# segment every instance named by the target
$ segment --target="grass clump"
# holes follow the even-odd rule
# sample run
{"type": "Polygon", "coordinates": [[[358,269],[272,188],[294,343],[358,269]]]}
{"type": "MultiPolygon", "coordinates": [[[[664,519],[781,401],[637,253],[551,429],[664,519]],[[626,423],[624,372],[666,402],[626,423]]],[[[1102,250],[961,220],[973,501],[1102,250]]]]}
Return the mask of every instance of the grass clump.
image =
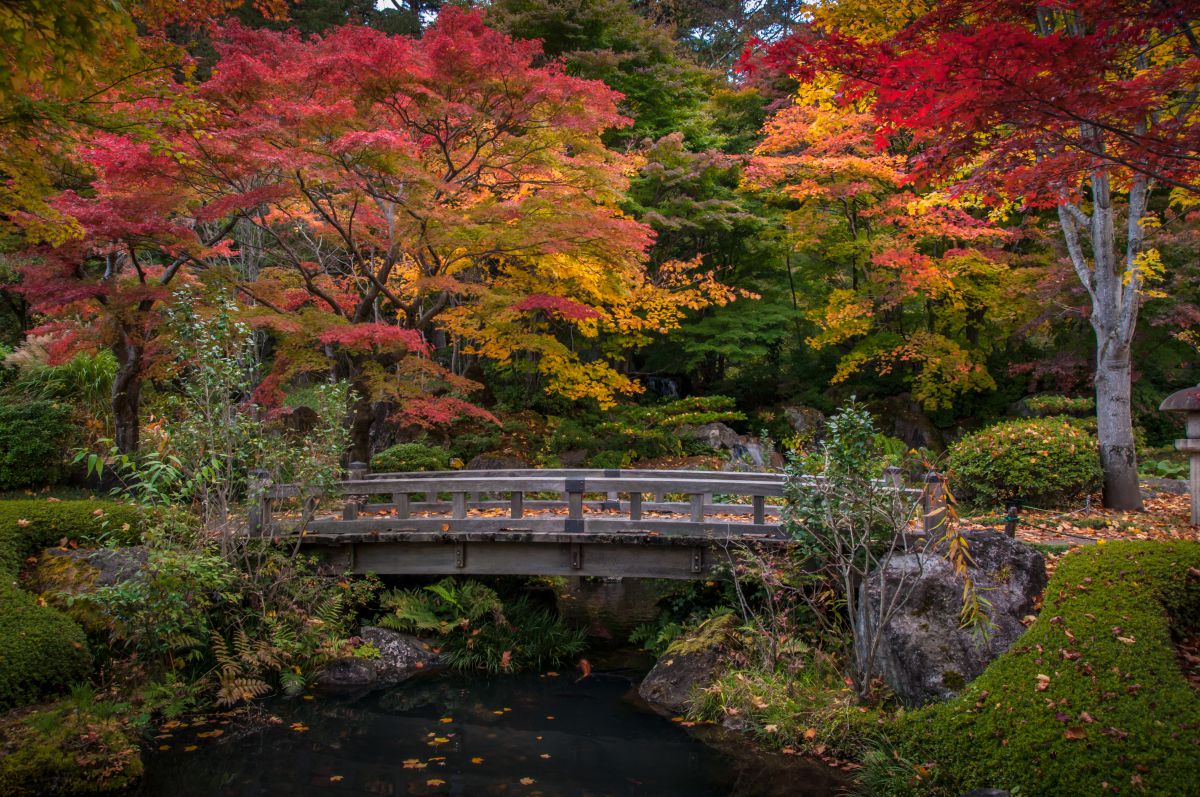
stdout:
{"type": "Polygon", "coordinates": [[[14,713],[0,721],[0,793],[12,797],[44,797],[48,795],[79,795],[123,792],[141,777],[143,767],[136,741],[111,705],[97,702],[83,704],[73,699],[67,699],[46,708],[14,713]]]}
{"type": "Polygon", "coordinates": [[[1200,697],[1181,675],[1171,629],[1200,610],[1200,544],[1187,542],[1117,542],[1075,552],[1062,559],[1046,591],[1043,612],[1030,629],[955,700],[899,715],[887,732],[888,741],[866,756],[864,780],[878,794],[957,795],[977,787],[997,787],[1024,794],[1094,795],[1112,791],[1166,795],[1200,794],[1200,697]]]}

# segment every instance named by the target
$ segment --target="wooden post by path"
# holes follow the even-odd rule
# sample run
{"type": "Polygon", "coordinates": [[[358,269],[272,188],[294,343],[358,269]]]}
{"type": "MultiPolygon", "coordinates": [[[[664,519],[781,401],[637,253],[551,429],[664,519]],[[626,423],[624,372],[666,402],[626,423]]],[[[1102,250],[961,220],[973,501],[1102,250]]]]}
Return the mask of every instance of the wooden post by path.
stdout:
{"type": "Polygon", "coordinates": [[[248,494],[250,501],[250,506],[248,527],[250,536],[269,536],[271,521],[271,508],[269,492],[270,482],[270,475],[268,471],[260,469],[251,470],[248,488],[248,494]]]}
{"type": "Polygon", "coordinates": [[[948,512],[944,479],[941,474],[931,471],[924,476],[924,487],[922,495],[922,504],[923,514],[922,529],[927,539],[932,540],[937,540],[945,534],[948,512]]]}

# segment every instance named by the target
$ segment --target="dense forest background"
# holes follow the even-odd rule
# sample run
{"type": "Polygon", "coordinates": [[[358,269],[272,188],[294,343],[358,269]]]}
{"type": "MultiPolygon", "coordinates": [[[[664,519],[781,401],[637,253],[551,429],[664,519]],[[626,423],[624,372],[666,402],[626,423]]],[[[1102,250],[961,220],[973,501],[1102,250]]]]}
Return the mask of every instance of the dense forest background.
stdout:
{"type": "MultiPolygon", "coordinates": [[[[772,48],[804,36],[825,13],[864,33],[897,31],[921,11],[906,4],[589,0],[500,0],[475,5],[486,25],[517,40],[540,40],[527,66],[605,84],[619,95],[592,95],[594,116],[563,136],[561,169],[598,139],[606,150],[570,186],[605,209],[577,208],[571,225],[604,225],[604,243],[578,244],[577,232],[558,216],[548,222],[570,256],[600,271],[594,297],[581,299],[580,282],[540,276],[519,286],[495,248],[475,260],[476,275],[420,289],[418,339],[381,333],[409,296],[386,297],[395,272],[330,271],[318,244],[299,254],[294,240],[264,245],[265,224],[226,214],[236,202],[184,167],[201,159],[202,145],[178,157],[179,174],[166,175],[147,159],[203,141],[185,130],[203,101],[231,107],[246,93],[300,79],[281,73],[232,85],[228,27],[215,28],[205,10],[229,12],[245,49],[254,32],[297,31],[289,58],[321,57],[295,43],[349,25],[405,36],[426,37],[442,9],[435,1],[303,0],[287,4],[221,4],[184,11],[162,2],[134,7],[140,50],[90,45],[52,56],[78,60],[77,84],[45,89],[37,101],[10,92],[38,76],[8,74],[5,172],[11,180],[0,270],[0,346],[20,357],[61,365],[79,352],[112,350],[117,393],[140,396],[145,406],[97,403],[97,419],[125,450],[137,443],[137,418],[171,392],[171,370],[156,359],[167,280],[178,270],[210,293],[225,291],[247,307],[291,312],[306,329],[247,316],[258,332],[259,381],[276,405],[299,407],[321,368],[358,388],[354,451],[358,458],[398,441],[484,437],[465,454],[504,449],[521,455],[520,425],[564,417],[601,419],[615,405],[699,396],[730,396],[736,408],[718,415],[745,433],[789,436],[788,406],[828,412],[855,395],[883,417],[885,432],[934,452],[965,432],[1012,413],[1031,395],[1090,396],[1096,363],[1088,297],[1071,266],[1054,208],[1034,202],[984,207],[913,177],[903,135],[881,144],[876,120],[852,107],[822,105],[823,84],[772,64],[772,48]],[[325,269],[332,280],[382,281],[378,289],[357,287],[338,323],[367,324],[353,340],[315,317],[321,308],[284,296],[303,287],[293,278],[267,282],[289,259],[317,296],[304,268],[325,269]],[[136,268],[143,290],[92,289],[136,268]],[[101,109],[78,99],[81,85],[96,93],[129,90],[101,109]],[[83,220],[87,252],[64,244],[79,233],[69,214],[83,220]],[[154,106],[156,80],[171,83],[172,102],[154,106]],[[629,299],[630,280],[646,279],[645,297],[629,299]],[[143,268],[161,278],[162,293],[149,290],[143,268]],[[178,231],[182,218],[196,235],[184,242],[178,231]],[[638,258],[641,277],[619,276],[638,258]],[[524,318],[495,320],[516,306],[524,318]],[[605,271],[624,284],[601,286],[605,271]]],[[[1195,327],[1200,299],[1193,206],[1167,189],[1149,193],[1156,278],[1147,284],[1133,345],[1133,414],[1141,445],[1161,448],[1177,435],[1176,422],[1156,411],[1163,395],[1197,381],[1195,327]]],[[[250,127],[203,133],[234,148],[250,127]]],[[[60,37],[70,43],[72,3],[55,12],[60,37]]],[[[454,202],[440,220],[464,230],[496,220],[453,218],[454,202]]],[[[357,78],[332,73],[354,103],[357,78]]],[[[297,153],[321,144],[314,138],[287,143],[297,153]]],[[[205,169],[234,163],[228,152],[205,169]]],[[[467,234],[446,249],[471,247],[467,234]]],[[[523,235],[539,235],[536,217],[523,235]]],[[[322,213],[320,197],[304,212],[322,213]]]]}

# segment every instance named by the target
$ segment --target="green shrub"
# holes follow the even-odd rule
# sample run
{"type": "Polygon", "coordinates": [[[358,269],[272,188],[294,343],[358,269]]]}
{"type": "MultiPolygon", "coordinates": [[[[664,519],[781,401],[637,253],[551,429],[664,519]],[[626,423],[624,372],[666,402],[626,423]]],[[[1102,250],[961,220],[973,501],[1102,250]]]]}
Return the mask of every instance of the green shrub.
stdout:
{"type": "Polygon", "coordinates": [[[1095,436],[1062,416],[1047,418],[1003,422],[963,438],[951,446],[947,461],[953,480],[952,486],[959,498],[978,503],[992,503],[1018,499],[1035,506],[1058,505],[1080,497],[1098,489],[1102,475],[1095,436]]]}
{"type": "Polygon", "coordinates": [[[37,701],[47,694],[61,691],[73,683],[87,678],[90,673],[91,663],[84,632],[78,624],[55,609],[38,604],[33,596],[8,582],[7,577],[0,585],[0,710],[37,701]]]}
{"type": "Polygon", "coordinates": [[[138,542],[144,526],[143,509],[111,501],[93,500],[56,501],[36,499],[0,500],[0,574],[15,574],[24,558],[42,548],[53,546],[64,538],[86,543],[132,544],[138,542]]]}
{"type": "Polygon", "coordinates": [[[66,404],[48,400],[28,400],[18,401],[5,399],[0,405],[0,490],[55,484],[63,476],[65,455],[72,432],[71,408],[66,404]]]}
{"type": "Polygon", "coordinates": [[[1071,397],[1053,394],[1044,394],[1025,398],[1022,403],[1029,415],[1036,417],[1046,417],[1060,415],[1082,416],[1093,413],[1095,408],[1095,399],[1090,397],[1071,397]]]}
{"type": "Polygon", "coordinates": [[[371,460],[371,469],[375,472],[394,472],[437,471],[449,469],[450,453],[445,449],[420,443],[402,443],[393,446],[375,455],[371,460]]]}
{"type": "Polygon", "coordinates": [[[894,748],[867,756],[867,779],[880,794],[958,795],[977,787],[1005,788],[1023,795],[1096,795],[1110,791],[1182,796],[1200,793],[1200,696],[1182,675],[1172,639],[1172,622],[1193,621],[1200,606],[1200,544],[1189,542],[1117,542],[1072,553],[1061,560],[1047,588],[1042,613],[1026,633],[955,700],[900,715],[886,733],[894,748]]]}
{"type": "Polygon", "coordinates": [[[106,705],[97,703],[85,709],[63,701],[47,709],[10,716],[0,723],[0,793],[12,797],[43,797],[47,795],[76,795],[124,792],[142,776],[143,768],[137,743],[128,730],[106,705]]]}

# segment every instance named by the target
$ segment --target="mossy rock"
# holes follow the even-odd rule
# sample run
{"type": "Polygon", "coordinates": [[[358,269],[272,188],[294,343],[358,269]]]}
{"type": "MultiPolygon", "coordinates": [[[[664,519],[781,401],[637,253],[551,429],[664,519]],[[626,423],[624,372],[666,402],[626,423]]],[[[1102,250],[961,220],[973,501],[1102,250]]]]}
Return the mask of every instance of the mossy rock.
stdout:
{"type": "Polygon", "coordinates": [[[0,709],[31,703],[87,678],[91,670],[91,658],[83,629],[71,618],[51,607],[39,604],[33,596],[8,583],[0,583],[0,709]]]}
{"type": "Polygon", "coordinates": [[[75,500],[55,501],[40,499],[20,499],[16,500],[0,500],[0,574],[11,575],[18,571],[26,557],[42,549],[56,545],[63,539],[73,540],[80,543],[129,545],[139,542],[146,520],[143,510],[136,506],[103,500],[75,500]]]}
{"type": "Polygon", "coordinates": [[[117,718],[101,716],[64,702],[48,708],[11,714],[0,721],[0,793],[9,797],[37,797],[118,793],[126,790],[141,778],[143,767],[136,740],[117,718]]]}
{"type": "Polygon", "coordinates": [[[1044,607],[1036,623],[955,700],[900,715],[887,729],[887,741],[897,755],[868,755],[866,779],[878,794],[959,795],[973,788],[999,787],[1026,795],[1096,795],[1119,788],[1121,793],[1200,795],[1200,695],[1183,677],[1172,638],[1172,622],[1193,621],[1200,606],[1200,544],[1189,542],[1117,542],[1090,548],[1064,556],[1046,590],[1044,607]],[[912,762],[910,767],[897,766],[897,761],[912,762]]]}

